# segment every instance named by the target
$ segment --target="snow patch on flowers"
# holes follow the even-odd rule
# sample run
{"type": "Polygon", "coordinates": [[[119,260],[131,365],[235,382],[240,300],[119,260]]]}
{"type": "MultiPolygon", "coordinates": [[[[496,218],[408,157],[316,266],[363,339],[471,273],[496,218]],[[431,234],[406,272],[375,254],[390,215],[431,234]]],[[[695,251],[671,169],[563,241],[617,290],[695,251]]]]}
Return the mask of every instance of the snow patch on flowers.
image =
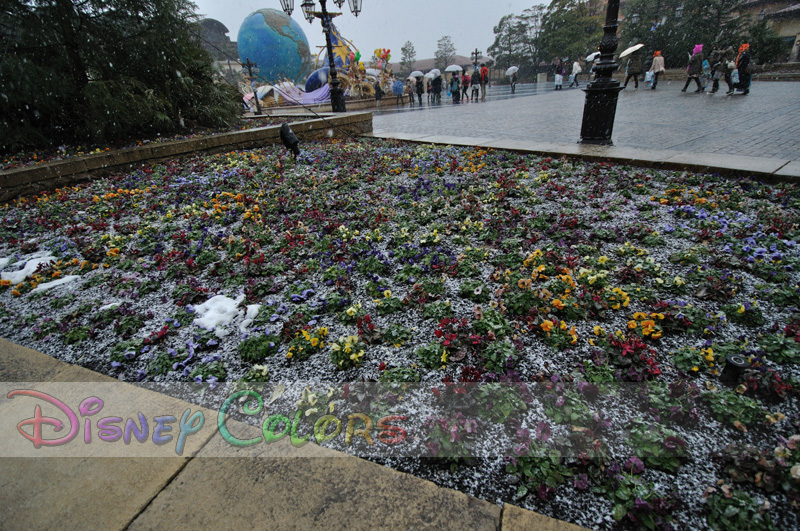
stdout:
{"type": "Polygon", "coordinates": [[[198,316],[193,321],[195,325],[208,330],[213,330],[218,337],[226,337],[230,332],[224,328],[245,312],[237,307],[244,301],[246,295],[242,294],[234,300],[221,294],[213,297],[202,304],[193,307],[198,316]]]}
{"type": "Polygon", "coordinates": [[[81,277],[78,275],[68,275],[64,277],[53,281],[40,284],[31,291],[33,292],[42,292],[73,281],[81,277]]]}
{"type": "MultiPolygon", "coordinates": [[[[4,280],[8,280],[14,284],[16,284],[24,281],[26,277],[35,273],[40,264],[46,264],[52,261],[57,261],[57,257],[50,256],[46,251],[29,256],[26,262],[25,260],[16,263],[13,265],[20,265],[24,262],[24,266],[21,270],[10,272],[6,272],[0,273],[0,279],[4,280]]],[[[4,267],[4,264],[0,263],[0,267],[4,267]]]]}
{"type": "Polygon", "coordinates": [[[252,304],[247,306],[247,308],[244,321],[239,325],[240,332],[245,332],[248,327],[253,323],[260,309],[261,304],[252,304]]]}

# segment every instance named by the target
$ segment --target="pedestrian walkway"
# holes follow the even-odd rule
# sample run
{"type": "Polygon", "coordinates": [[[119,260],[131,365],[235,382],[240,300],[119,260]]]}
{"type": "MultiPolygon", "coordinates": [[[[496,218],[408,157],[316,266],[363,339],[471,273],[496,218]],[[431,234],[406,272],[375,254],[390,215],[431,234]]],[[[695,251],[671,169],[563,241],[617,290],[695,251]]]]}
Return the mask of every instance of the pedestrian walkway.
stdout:
{"type": "MultiPolygon", "coordinates": [[[[0,339],[0,511],[3,529],[76,529],[85,530],[134,529],[309,529],[320,527],[335,529],[453,529],[580,531],[579,527],[510,505],[499,506],[380,465],[312,444],[296,448],[285,439],[269,445],[233,447],[216,431],[217,413],[177,399],[116,380],[0,339]],[[28,389],[51,393],[71,404],[78,404],[87,390],[106,402],[104,412],[118,411],[119,404],[135,404],[135,409],[151,420],[168,412],[202,411],[205,421],[187,441],[182,458],[175,455],[174,444],[106,443],[89,444],[82,434],[70,445],[35,447],[16,431],[24,419],[31,419],[38,398],[19,396],[8,398],[10,391],[28,389]],[[72,453],[73,457],[46,457],[72,453]],[[80,386],[66,382],[92,382],[80,386]]],[[[225,426],[241,440],[260,436],[261,428],[228,419],[225,426]]],[[[178,435],[178,424],[167,425],[166,431],[178,435]]],[[[52,438],[52,428],[40,428],[47,439],[52,438]]],[[[37,428],[25,425],[28,434],[37,428]]]]}
{"type": "MultiPolygon", "coordinates": [[[[724,81],[720,92],[712,94],[681,93],[683,81],[662,81],[654,92],[641,83],[638,90],[633,90],[632,83],[620,94],[612,138],[616,147],[666,151],[687,156],[694,154],[731,155],[799,162],[800,158],[800,84],[789,82],[754,82],[749,95],[726,96],[724,81]]],[[[517,94],[511,95],[508,86],[490,87],[486,101],[453,105],[444,97],[441,105],[387,109],[373,114],[373,132],[378,136],[400,133],[418,136],[440,135],[497,140],[501,139],[554,144],[574,144],[579,141],[585,98],[585,92],[576,89],[552,90],[552,82],[541,86],[534,84],[517,84],[517,94]]]]}

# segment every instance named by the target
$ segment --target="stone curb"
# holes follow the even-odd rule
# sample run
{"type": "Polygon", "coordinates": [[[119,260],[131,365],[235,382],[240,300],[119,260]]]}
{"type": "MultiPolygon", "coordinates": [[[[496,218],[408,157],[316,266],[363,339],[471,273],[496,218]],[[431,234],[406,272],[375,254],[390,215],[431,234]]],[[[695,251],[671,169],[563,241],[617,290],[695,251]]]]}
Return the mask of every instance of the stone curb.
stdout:
{"type": "MultiPolygon", "coordinates": [[[[139,146],[128,149],[105,152],[62,161],[0,171],[0,203],[7,202],[15,198],[87,180],[94,174],[123,170],[145,162],[151,162],[184,156],[200,151],[221,152],[234,149],[251,148],[280,142],[279,137],[280,126],[267,126],[252,129],[184,140],[139,146]]],[[[292,129],[301,141],[324,137],[343,137],[372,131],[372,112],[349,112],[342,114],[327,114],[316,118],[291,122],[292,129]]]]}
{"type": "Polygon", "coordinates": [[[725,175],[738,175],[755,176],[770,182],[800,182],[800,162],[786,159],[700,153],[688,153],[676,151],[654,150],[616,146],[604,146],[576,144],[562,144],[516,140],[446,136],[386,132],[382,133],[364,133],[365,137],[402,140],[411,142],[502,149],[558,158],[562,156],[596,162],[608,162],[670,170],[682,170],[703,173],[717,173],[725,175]]]}
{"type": "MultiPolygon", "coordinates": [[[[217,432],[194,441],[186,457],[28,458],[0,457],[0,514],[17,515],[3,523],[6,529],[33,529],[57,527],[68,529],[153,529],[166,525],[175,529],[269,527],[283,529],[307,529],[324,522],[324,527],[356,529],[411,529],[423,527],[458,530],[465,529],[579,531],[583,528],[507,504],[502,507],[371,462],[312,444],[296,449],[288,443],[231,450],[217,432]]],[[[168,396],[127,384],[7,341],[0,338],[0,380],[6,388],[10,382],[90,382],[124,386],[125,394],[133,393],[137,404],[157,403],[171,411],[198,407],[168,396]]],[[[248,432],[261,432],[257,427],[228,420],[227,426],[244,438],[248,432]]],[[[0,399],[0,418],[10,403],[4,395],[0,399]]],[[[216,412],[207,411],[215,419],[216,412]]]]}

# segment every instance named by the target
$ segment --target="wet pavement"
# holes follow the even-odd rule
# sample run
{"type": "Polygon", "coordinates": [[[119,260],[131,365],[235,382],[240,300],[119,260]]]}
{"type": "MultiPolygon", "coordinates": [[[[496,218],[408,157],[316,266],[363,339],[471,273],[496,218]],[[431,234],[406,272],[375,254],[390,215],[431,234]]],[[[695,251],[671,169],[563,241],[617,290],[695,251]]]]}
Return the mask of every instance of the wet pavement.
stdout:
{"type": "MultiPolygon", "coordinates": [[[[655,91],[640,83],[638,91],[631,85],[620,94],[612,138],[615,146],[696,153],[800,160],[800,84],[793,82],[754,82],[749,95],[738,94],[725,96],[725,83],[716,94],[691,93],[694,83],[686,93],[682,93],[683,81],[661,81],[655,91]]],[[[374,112],[373,131],[378,134],[399,133],[530,141],[574,145],[580,138],[585,92],[572,88],[554,92],[552,84],[517,84],[516,94],[511,94],[508,86],[489,87],[485,102],[466,102],[455,106],[444,94],[440,105],[429,104],[423,94],[423,105],[385,108],[374,112]]]]}

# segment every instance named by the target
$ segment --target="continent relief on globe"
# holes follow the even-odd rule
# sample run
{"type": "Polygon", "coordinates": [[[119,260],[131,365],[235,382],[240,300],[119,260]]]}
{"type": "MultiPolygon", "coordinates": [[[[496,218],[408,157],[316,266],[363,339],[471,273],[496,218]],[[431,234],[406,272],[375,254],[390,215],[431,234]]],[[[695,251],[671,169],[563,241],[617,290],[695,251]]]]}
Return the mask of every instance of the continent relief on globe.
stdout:
{"type": "Polygon", "coordinates": [[[248,59],[258,64],[259,70],[258,78],[263,81],[274,84],[288,79],[296,83],[301,82],[313,69],[313,60],[307,40],[299,24],[282,12],[274,9],[261,9],[248,16],[240,28],[238,40],[238,49],[241,61],[248,59]]]}

